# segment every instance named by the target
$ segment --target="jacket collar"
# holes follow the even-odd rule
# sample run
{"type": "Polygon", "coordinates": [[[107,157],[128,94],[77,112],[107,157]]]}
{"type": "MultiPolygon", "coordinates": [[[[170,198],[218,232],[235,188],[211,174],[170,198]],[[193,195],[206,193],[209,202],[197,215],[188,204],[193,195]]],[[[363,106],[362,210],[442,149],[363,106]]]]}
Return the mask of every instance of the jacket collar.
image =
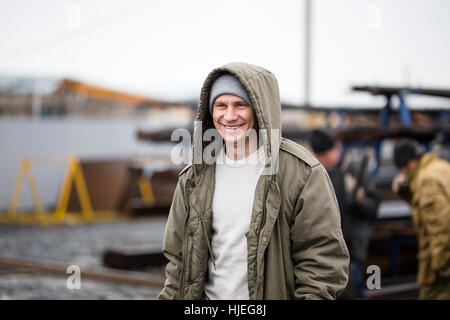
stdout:
{"type": "Polygon", "coordinates": [[[426,167],[438,157],[433,153],[427,153],[421,157],[417,166],[412,172],[409,177],[410,185],[413,189],[415,186],[416,182],[418,174],[418,173],[426,167]]]}

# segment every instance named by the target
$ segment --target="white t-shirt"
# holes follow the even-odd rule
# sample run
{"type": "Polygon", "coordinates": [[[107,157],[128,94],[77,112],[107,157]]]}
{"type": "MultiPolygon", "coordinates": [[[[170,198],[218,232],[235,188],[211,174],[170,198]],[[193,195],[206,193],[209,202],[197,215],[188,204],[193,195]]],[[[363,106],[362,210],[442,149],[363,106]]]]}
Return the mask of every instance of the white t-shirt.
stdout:
{"type": "Polygon", "coordinates": [[[247,241],[246,234],[249,230],[252,213],[255,189],[260,176],[264,168],[264,147],[261,146],[258,150],[245,159],[235,161],[227,157],[224,153],[224,148],[221,149],[216,160],[215,188],[212,205],[213,215],[212,251],[215,259],[216,269],[209,258],[209,278],[204,287],[206,298],[214,300],[234,299],[249,300],[247,269],[247,241]]]}

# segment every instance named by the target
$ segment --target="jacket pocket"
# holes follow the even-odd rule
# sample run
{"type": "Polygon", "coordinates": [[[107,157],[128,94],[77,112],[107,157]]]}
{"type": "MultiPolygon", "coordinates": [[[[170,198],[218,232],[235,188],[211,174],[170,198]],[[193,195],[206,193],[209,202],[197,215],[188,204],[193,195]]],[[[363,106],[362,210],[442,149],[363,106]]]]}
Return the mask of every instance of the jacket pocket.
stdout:
{"type": "Polygon", "coordinates": [[[419,251],[418,256],[417,254],[418,260],[418,265],[417,280],[419,284],[430,284],[434,281],[435,277],[433,270],[431,268],[431,256],[429,252],[427,251],[419,251]]]}

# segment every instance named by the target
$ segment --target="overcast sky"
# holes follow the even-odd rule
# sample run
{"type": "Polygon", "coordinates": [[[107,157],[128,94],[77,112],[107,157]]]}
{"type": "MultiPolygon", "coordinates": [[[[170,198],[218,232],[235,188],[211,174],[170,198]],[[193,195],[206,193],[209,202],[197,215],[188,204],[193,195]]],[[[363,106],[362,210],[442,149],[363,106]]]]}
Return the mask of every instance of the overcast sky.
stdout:
{"type": "MultiPolygon", "coordinates": [[[[94,84],[169,100],[197,99],[203,81],[211,69],[231,61],[243,61],[263,66],[273,72],[279,80],[282,101],[300,105],[304,100],[304,2],[295,0],[265,1],[230,0],[226,1],[202,0],[187,1],[137,0],[122,1],[114,0],[39,0],[0,0],[0,75],[14,75],[75,78],[94,84]]],[[[450,0],[372,0],[312,0],[311,102],[317,105],[382,105],[383,100],[361,93],[351,93],[350,86],[355,84],[404,85],[445,88],[450,90],[450,0]]],[[[415,99],[412,103],[450,106],[450,99],[415,99]]]]}

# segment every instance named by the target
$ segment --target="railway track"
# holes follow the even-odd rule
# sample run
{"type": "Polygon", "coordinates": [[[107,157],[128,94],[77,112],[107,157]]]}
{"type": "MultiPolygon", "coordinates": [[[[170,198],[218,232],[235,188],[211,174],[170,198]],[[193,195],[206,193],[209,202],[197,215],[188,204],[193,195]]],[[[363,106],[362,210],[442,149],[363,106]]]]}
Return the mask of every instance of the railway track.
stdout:
{"type": "MultiPolygon", "coordinates": [[[[67,277],[71,274],[67,272],[68,264],[45,260],[27,259],[8,256],[0,256],[0,276],[11,276],[31,274],[38,275],[48,274],[63,277],[67,277]]],[[[80,266],[81,276],[83,278],[106,282],[111,282],[157,288],[162,288],[164,284],[164,278],[142,272],[116,270],[100,267],[86,267],[80,266]]],[[[381,290],[367,290],[368,300],[417,300],[419,287],[415,282],[409,280],[383,286],[381,290]]]]}
{"type": "MultiPolygon", "coordinates": [[[[160,277],[155,276],[141,272],[115,270],[99,267],[92,267],[80,266],[80,275],[85,278],[112,282],[116,282],[136,285],[158,287],[163,287],[164,283],[164,279],[160,277]]],[[[32,273],[38,272],[42,273],[53,274],[67,277],[71,274],[67,272],[67,268],[71,265],[58,262],[50,261],[28,259],[6,256],[0,256],[0,266],[10,269],[10,270],[5,271],[13,274],[15,269],[22,273],[28,271],[32,273]]]]}
{"type": "Polygon", "coordinates": [[[394,284],[386,286],[379,290],[367,290],[368,300],[418,300],[419,287],[416,282],[406,282],[404,283],[394,284]]]}

